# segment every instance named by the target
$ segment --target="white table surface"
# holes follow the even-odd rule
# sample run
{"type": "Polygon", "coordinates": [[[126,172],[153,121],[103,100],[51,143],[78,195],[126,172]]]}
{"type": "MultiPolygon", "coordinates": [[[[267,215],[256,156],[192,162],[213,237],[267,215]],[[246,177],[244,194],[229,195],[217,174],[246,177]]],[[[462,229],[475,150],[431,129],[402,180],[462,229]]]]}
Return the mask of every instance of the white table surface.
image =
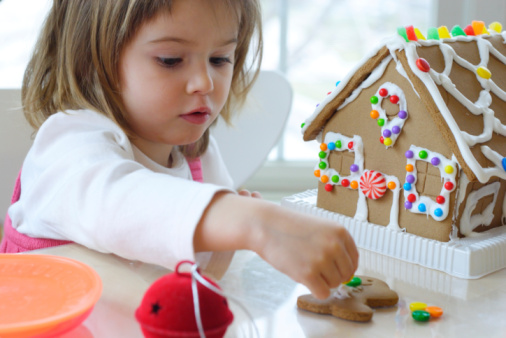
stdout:
{"type": "MultiPolygon", "coordinates": [[[[308,292],[306,288],[273,269],[255,254],[247,251],[237,252],[229,269],[219,284],[227,294],[239,299],[251,315],[261,337],[484,337],[506,337],[506,268],[477,280],[464,280],[443,273],[361,249],[360,264],[356,275],[365,275],[382,279],[400,295],[398,306],[375,310],[372,320],[366,323],[357,323],[339,319],[326,315],[319,315],[296,309],[297,297],[308,292]],[[409,303],[417,301],[441,307],[445,313],[441,318],[424,323],[413,321],[409,309],[409,303]]],[[[98,253],[74,244],[31,252],[62,256],[75,259],[87,264],[97,271],[103,281],[103,292],[91,315],[77,328],[63,336],[72,338],[109,337],[142,337],[141,329],[133,316],[144,294],[154,280],[169,272],[163,268],[138,262],[131,262],[112,255],[98,253]]],[[[235,318],[225,337],[253,337],[252,325],[246,314],[234,302],[229,302],[235,318]]]]}

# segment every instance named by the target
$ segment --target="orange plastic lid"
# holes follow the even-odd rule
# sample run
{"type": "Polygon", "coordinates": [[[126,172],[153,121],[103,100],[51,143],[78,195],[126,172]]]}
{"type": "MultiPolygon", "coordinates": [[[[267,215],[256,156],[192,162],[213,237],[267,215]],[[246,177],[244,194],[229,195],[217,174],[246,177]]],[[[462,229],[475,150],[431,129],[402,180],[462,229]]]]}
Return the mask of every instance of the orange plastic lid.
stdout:
{"type": "Polygon", "coordinates": [[[51,336],[65,332],[80,324],[89,314],[100,297],[102,290],[102,284],[99,276],[93,269],[85,264],[68,258],[46,255],[22,254],[0,254],[0,337],[51,336]]]}

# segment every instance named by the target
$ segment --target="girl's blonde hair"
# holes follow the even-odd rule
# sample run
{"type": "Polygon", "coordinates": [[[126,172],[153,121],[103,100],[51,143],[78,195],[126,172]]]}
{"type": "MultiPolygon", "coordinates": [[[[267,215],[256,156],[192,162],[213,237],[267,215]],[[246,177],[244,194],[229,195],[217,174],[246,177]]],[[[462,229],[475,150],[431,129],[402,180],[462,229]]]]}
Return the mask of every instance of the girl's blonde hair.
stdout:
{"type": "MultiPolygon", "coordinates": [[[[173,0],[53,0],[53,5],[47,17],[24,75],[22,90],[22,101],[26,119],[37,130],[48,117],[57,112],[72,109],[90,109],[101,113],[112,119],[129,135],[133,134],[123,115],[124,107],[119,88],[119,59],[122,49],[133,37],[141,24],[152,18],[162,10],[171,11],[173,0]]],[[[262,54],[262,40],[261,17],[259,0],[222,0],[236,13],[239,24],[238,44],[235,53],[235,58],[230,95],[221,113],[226,122],[230,122],[233,105],[243,103],[258,73],[262,54]],[[255,36],[254,50],[249,54],[250,43],[255,36]]],[[[189,157],[199,157],[207,148],[209,137],[209,129],[196,144],[181,147],[182,152],[189,157]]]]}

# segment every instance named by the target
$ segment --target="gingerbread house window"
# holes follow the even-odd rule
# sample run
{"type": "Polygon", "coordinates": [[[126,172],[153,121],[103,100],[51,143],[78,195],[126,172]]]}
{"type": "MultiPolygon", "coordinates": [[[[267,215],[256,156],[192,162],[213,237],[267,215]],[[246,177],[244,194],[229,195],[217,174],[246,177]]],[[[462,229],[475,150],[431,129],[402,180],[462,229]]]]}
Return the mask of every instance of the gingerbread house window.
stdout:
{"type": "Polygon", "coordinates": [[[470,235],[473,230],[480,226],[488,226],[493,221],[494,215],[493,211],[495,207],[497,200],[500,187],[500,182],[495,182],[484,186],[477,190],[472,191],[468,196],[466,203],[460,222],[460,230],[462,234],[466,236],[470,235]]]}
{"type": "Polygon", "coordinates": [[[429,196],[435,200],[440,194],[443,185],[439,169],[425,161],[416,161],[417,177],[416,185],[416,189],[419,193],[421,195],[429,196]]]}

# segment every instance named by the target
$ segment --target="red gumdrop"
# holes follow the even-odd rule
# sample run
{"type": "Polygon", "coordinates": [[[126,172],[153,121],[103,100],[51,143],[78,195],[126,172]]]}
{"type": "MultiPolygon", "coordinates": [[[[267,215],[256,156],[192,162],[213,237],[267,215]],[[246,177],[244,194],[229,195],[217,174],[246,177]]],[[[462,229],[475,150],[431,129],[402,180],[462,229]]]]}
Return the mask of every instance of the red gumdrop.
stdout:
{"type": "Polygon", "coordinates": [[[384,88],[381,88],[379,91],[379,95],[383,97],[386,97],[388,94],[388,90],[384,88]]]}
{"type": "Polygon", "coordinates": [[[410,41],[417,41],[418,39],[414,30],[414,28],[411,24],[410,26],[406,26],[406,32],[407,36],[410,41]]]}
{"type": "Polygon", "coordinates": [[[344,187],[348,187],[350,183],[348,179],[344,179],[341,181],[341,185],[344,187]]]}
{"type": "Polygon", "coordinates": [[[436,202],[439,204],[444,204],[445,202],[445,198],[442,196],[440,195],[436,197],[436,202]]]}
{"type": "Polygon", "coordinates": [[[390,96],[390,102],[394,104],[397,104],[399,100],[399,97],[397,95],[394,95],[390,96]]]}
{"type": "Polygon", "coordinates": [[[418,68],[419,69],[424,72],[429,72],[430,68],[430,66],[428,62],[423,58],[419,58],[416,60],[416,64],[418,68]]]}
{"type": "Polygon", "coordinates": [[[476,35],[474,30],[472,26],[470,25],[469,25],[464,28],[464,32],[469,36],[474,36],[476,35]]]}
{"type": "Polygon", "coordinates": [[[352,150],[354,145],[352,141],[348,143],[348,149],[351,150],[352,150]]]}
{"type": "Polygon", "coordinates": [[[409,194],[407,198],[409,202],[414,203],[416,200],[416,195],[414,194],[409,194]]]}
{"type": "MultiPolygon", "coordinates": [[[[141,327],[144,336],[148,338],[177,337],[183,336],[188,337],[200,337],[196,321],[192,288],[192,280],[190,272],[178,272],[180,262],[176,268],[176,272],[163,276],[154,282],[146,292],[140,305],[135,312],[135,316],[141,327]]],[[[228,327],[233,320],[233,315],[228,306],[227,299],[198,282],[197,286],[201,320],[206,337],[223,337],[228,327]]],[[[206,277],[201,276],[215,287],[221,289],[215,282],[206,277]]]]}

